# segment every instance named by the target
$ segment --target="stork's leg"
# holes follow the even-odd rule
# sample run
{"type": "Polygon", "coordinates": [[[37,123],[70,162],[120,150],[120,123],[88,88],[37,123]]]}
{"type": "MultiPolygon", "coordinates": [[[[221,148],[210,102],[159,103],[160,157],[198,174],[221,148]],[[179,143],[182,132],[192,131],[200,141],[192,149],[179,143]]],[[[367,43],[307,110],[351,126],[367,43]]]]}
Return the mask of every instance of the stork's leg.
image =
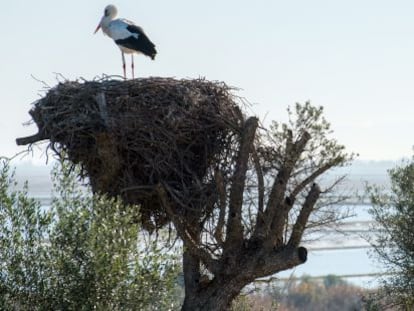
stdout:
{"type": "Polygon", "coordinates": [[[126,80],[126,66],[124,52],[121,52],[122,56],[123,68],[124,79],[126,80]]]}
{"type": "Polygon", "coordinates": [[[134,75],[134,57],[132,53],[131,56],[131,61],[132,75],[133,80],[135,78],[134,75]]]}

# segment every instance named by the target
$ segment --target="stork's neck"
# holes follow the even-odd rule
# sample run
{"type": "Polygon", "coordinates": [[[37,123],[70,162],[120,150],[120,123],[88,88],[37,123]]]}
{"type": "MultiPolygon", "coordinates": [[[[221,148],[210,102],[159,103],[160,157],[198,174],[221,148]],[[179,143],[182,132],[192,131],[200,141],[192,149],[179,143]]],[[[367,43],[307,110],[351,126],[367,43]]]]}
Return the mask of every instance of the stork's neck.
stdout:
{"type": "Polygon", "coordinates": [[[113,17],[111,16],[103,16],[101,20],[101,23],[100,23],[102,30],[105,34],[109,36],[108,30],[109,26],[109,25],[113,19],[113,17]]]}

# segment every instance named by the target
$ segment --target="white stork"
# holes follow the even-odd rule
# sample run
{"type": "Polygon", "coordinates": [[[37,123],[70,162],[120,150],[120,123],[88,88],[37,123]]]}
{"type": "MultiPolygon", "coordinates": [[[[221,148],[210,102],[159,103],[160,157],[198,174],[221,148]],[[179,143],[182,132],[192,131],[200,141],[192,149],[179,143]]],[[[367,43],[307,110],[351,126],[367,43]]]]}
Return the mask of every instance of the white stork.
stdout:
{"type": "Polygon", "coordinates": [[[115,41],[115,42],[121,50],[122,56],[124,78],[126,79],[125,53],[131,54],[131,62],[132,76],[134,79],[134,62],[133,53],[141,53],[154,59],[157,52],[153,43],[149,39],[141,27],[126,19],[114,19],[117,14],[117,8],[113,5],[109,5],[105,7],[104,14],[94,33],[95,33],[101,28],[104,33],[115,41]]]}

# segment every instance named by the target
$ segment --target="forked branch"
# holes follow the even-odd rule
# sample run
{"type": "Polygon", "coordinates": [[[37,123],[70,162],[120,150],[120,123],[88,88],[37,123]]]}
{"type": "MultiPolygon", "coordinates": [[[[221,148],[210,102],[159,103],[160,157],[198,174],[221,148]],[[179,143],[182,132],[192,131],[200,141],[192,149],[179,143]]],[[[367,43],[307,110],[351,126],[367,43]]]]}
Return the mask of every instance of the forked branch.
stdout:
{"type": "Polygon", "coordinates": [[[289,240],[288,245],[294,247],[298,246],[300,242],[310,215],[313,210],[316,203],[319,198],[321,191],[320,187],[315,182],[311,188],[300,211],[295,224],[293,225],[291,236],[289,240]]]}
{"type": "Polygon", "coordinates": [[[249,158],[253,147],[256,131],[258,124],[258,119],[255,117],[250,117],[245,123],[242,133],[241,141],[235,166],[235,171],[232,180],[232,184],[230,192],[230,196],[228,220],[226,239],[226,244],[230,245],[239,244],[243,239],[242,212],[244,190],[249,158]]]}

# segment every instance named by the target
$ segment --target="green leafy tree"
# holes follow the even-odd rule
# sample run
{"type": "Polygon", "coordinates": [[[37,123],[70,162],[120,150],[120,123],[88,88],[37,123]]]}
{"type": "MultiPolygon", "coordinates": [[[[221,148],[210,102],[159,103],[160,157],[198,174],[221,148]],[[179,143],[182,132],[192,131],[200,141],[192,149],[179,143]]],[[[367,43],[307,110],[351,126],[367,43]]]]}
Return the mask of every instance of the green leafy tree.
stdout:
{"type": "Polygon", "coordinates": [[[165,251],[159,240],[152,239],[140,231],[136,223],[137,214],[134,208],[127,208],[117,199],[91,194],[89,189],[80,186],[74,177],[76,173],[64,166],[54,170],[54,184],[55,194],[50,208],[43,209],[38,202],[28,197],[26,184],[21,192],[12,189],[16,185],[7,161],[2,161],[0,169],[0,258],[1,263],[0,282],[0,310],[93,310],[172,310],[177,308],[176,285],[178,266],[176,259],[172,254],[165,251]]]}
{"type": "Polygon", "coordinates": [[[374,186],[368,188],[372,204],[371,212],[377,223],[376,228],[379,232],[375,240],[371,241],[374,248],[374,256],[380,260],[385,266],[390,275],[382,279],[382,296],[391,303],[400,307],[405,310],[414,310],[414,199],[414,157],[409,161],[389,171],[391,186],[390,192],[385,192],[384,190],[374,186]]]}
{"type": "Polygon", "coordinates": [[[2,160],[0,170],[0,294],[0,310],[10,310],[17,308],[27,309],[47,298],[38,293],[47,293],[47,281],[50,271],[47,263],[50,259],[47,246],[52,220],[51,212],[42,211],[40,203],[28,197],[28,188],[26,183],[21,191],[15,191],[11,189],[17,186],[13,174],[10,170],[7,160],[2,160]]]}

